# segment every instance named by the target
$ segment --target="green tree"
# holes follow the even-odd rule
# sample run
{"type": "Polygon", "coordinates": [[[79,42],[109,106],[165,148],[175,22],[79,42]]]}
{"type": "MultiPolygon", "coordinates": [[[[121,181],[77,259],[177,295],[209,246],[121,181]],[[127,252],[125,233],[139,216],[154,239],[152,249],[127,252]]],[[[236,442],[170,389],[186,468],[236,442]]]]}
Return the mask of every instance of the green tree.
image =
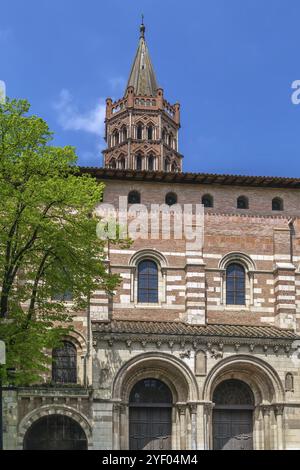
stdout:
{"type": "MultiPolygon", "coordinates": [[[[76,164],[76,156],[73,147],[55,147],[51,145],[52,134],[47,125],[41,118],[29,114],[29,103],[24,100],[7,100],[0,108],[0,336],[7,344],[7,368],[15,370],[10,382],[17,384],[28,384],[38,381],[47,368],[50,360],[47,351],[57,345],[72,327],[72,319],[76,311],[86,308],[90,292],[101,287],[111,294],[119,281],[118,276],[108,273],[105,264],[105,242],[96,237],[97,220],[93,215],[94,206],[102,200],[103,185],[87,174],[81,175],[76,164]],[[58,294],[72,291],[74,305],[71,314],[58,294]]],[[[3,370],[4,380],[8,379],[3,370]]]]}

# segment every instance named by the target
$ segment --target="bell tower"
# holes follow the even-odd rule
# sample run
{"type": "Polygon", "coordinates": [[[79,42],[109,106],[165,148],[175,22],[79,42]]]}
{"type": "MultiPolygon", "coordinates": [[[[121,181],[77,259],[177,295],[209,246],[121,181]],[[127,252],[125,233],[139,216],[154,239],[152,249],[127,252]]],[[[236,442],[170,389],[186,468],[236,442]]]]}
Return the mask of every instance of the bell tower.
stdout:
{"type": "Polygon", "coordinates": [[[164,97],[163,89],[158,86],[154,70],[145,39],[145,26],[143,21],[140,27],[140,35],[138,47],[123,98],[114,102],[109,97],[106,102],[105,137],[107,148],[103,151],[105,167],[125,170],[177,172],[182,172],[182,156],[178,151],[178,134],[180,127],[180,103],[169,104],[164,97]]]}

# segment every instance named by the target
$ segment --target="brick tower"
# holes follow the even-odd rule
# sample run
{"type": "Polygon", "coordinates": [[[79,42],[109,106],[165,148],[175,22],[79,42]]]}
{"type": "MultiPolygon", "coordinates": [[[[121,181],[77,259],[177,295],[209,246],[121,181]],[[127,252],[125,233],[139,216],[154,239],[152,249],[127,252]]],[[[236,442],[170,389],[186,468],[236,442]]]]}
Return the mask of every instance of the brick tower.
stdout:
{"type": "Polygon", "coordinates": [[[107,168],[128,169],[140,171],[182,172],[182,156],[178,151],[178,133],[180,126],[180,106],[178,102],[172,105],[165,100],[163,90],[158,86],[145,38],[145,27],[143,22],[140,27],[140,37],[137,52],[131,70],[124,97],[114,103],[110,97],[106,101],[105,138],[107,145],[107,149],[103,151],[104,159],[104,166],[107,168]]]}

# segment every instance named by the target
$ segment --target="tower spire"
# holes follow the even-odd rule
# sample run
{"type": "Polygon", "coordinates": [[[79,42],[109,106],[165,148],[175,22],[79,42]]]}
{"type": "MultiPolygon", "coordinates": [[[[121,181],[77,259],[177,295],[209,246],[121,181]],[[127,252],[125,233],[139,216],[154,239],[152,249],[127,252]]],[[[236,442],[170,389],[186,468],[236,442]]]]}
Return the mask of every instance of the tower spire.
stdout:
{"type": "Polygon", "coordinates": [[[181,171],[182,165],[182,156],[178,150],[178,132],[180,128],[180,103],[171,104],[165,99],[163,89],[158,86],[145,39],[144,15],[142,15],[140,27],[140,34],[138,46],[126,89],[122,98],[114,102],[109,97],[106,101],[105,136],[107,147],[103,152],[104,158],[104,164],[106,168],[127,170],[146,171],[151,172],[155,171],[176,172],[181,171]]]}
{"type": "Polygon", "coordinates": [[[151,96],[155,96],[158,88],[158,86],[155,74],[145,39],[145,34],[144,15],[142,15],[142,22],[140,26],[140,36],[139,43],[137,51],[132,67],[126,89],[131,86],[134,87],[135,95],[151,96]]]}

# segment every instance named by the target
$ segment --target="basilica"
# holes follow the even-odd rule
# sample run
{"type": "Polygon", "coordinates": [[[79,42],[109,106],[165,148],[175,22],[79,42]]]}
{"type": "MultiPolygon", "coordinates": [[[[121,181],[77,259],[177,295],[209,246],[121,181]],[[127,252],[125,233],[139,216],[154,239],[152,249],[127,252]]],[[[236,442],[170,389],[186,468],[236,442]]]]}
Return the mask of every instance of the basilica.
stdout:
{"type": "MultiPolygon", "coordinates": [[[[87,309],[77,314],[73,331],[61,347],[53,351],[53,368],[50,383],[4,391],[4,449],[180,450],[274,450],[300,449],[300,179],[264,176],[246,176],[184,172],[178,141],[180,129],[180,104],[168,102],[155,74],[145,38],[145,27],[142,23],[137,50],[123,97],[116,101],[108,98],[106,102],[105,132],[106,148],[103,153],[103,167],[81,168],[82,173],[88,173],[105,184],[104,202],[118,209],[120,196],[127,201],[129,212],[134,205],[162,205],[171,211],[189,204],[203,207],[203,240],[191,248],[186,238],[167,237],[162,227],[158,237],[139,237],[126,249],[107,243],[107,269],[120,275],[121,283],[112,297],[100,289],[94,292],[87,309]]],[[[72,298],[65,298],[68,308],[72,310],[72,298]]]]}

